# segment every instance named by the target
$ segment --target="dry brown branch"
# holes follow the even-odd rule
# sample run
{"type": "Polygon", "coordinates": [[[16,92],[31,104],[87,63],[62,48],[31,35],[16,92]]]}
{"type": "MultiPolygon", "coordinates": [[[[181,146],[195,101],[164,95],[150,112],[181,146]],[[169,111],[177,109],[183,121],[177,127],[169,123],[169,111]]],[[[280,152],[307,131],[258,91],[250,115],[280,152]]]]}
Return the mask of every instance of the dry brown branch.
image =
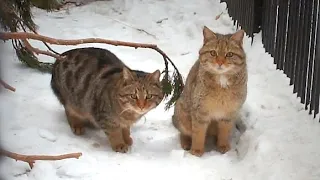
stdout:
{"type": "Polygon", "coordinates": [[[154,35],[141,28],[133,27],[133,26],[129,24],[116,19],[111,19],[110,17],[110,19],[126,26],[136,30],[140,32],[142,32],[148,35],[153,37],[153,38],[157,39],[158,38],[154,35]]]}
{"type": "Polygon", "coordinates": [[[43,155],[24,155],[15,153],[8,151],[2,149],[1,151],[0,149],[0,154],[4,156],[6,156],[16,160],[17,161],[23,161],[28,163],[31,169],[32,167],[33,169],[33,164],[38,160],[60,160],[70,158],[74,158],[78,159],[82,154],[83,153],[74,153],[59,155],[55,156],[43,155]]]}
{"type": "Polygon", "coordinates": [[[224,12],[221,12],[220,14],[216,16],[215,20],[218,20],[224,12]]]}
{"type": "Polygon", "coordinates": [[[31,39],[38,40],[40,41],[58,45],[76,45],[88,43],[104,43],[116,46],[123,46],[139,48],[150,48],[154,49],[157,48],[157,45],[153,44],[134,43],[130,42],[120,41],[110,40],[98,38],[94,38],[78,39],[74,40],[56,39],[41,35],[32,33],[24,32],[8,32],[4,33],[0,33],[0,39],[4,40],[15,39],[31,39]]]}
{"type": "Polygon", "coordinates": [[[25,39],[22,40],[22,41],[27,49],[28,49],[32,52],[36,53],[37,55],[41,54],[46,55],[53,57],[57,59],[61,59],[62,57],[60,55],[52,53],[49,51],[44,51],[37,48],[32,47],[30,43],[25,39]]]}
{"type": "Polygon", "coordinates": [[[0,84],[5,88],[14,92],[16,91],[16,89],[5,82],[1,79],[0,80],[0,84]]]}
{"type": "MultiPolygon", "coordinates": [[[[58,53],[51,48],[47,43],[43,42],[44,45],[52,52],[59,55],[59,53],[58,53]]],[[[21,19],[19,22],[19,23],[24,32],[28,32],[26,30],[26,27],[25,29],[22,21],[21,19]]],[[[38,34],[36,30],[35,30],[31,27],[28,25],[26,25],[33,33],[38,34]]]]}
{"type": "Polygon", "coordinates": [[[173,66],[177,71],[176,67],[170,58],[160,49],[159,49],[157,45],[153,44],[137,43],[121,41],[109,40],[108,39],[94,38],[76,39],[74,40],[56,39],[41,35],[32,33],[22,32],[7,32],[5,33],[0,33],[0,39],[4,40],[13,39],[17,39],[15,40],[22,39],[29,39],[38,40],[44,42],[57,45],[74,45],[94,43],[103,43],[112,45],[117,46],[122,46],[138,48],[148,48],[153,49],[160,53],[163,57],[164,59],[168,59],[168,60],[173,66]]]}

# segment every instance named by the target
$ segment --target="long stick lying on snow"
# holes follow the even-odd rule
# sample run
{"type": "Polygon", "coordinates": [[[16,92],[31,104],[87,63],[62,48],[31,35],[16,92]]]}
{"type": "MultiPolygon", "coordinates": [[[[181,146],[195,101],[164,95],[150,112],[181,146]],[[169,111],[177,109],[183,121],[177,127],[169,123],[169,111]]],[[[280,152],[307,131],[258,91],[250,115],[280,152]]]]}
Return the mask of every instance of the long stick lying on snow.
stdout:
{"type": "Polygon", "coordinates": [[[27,49],[28,49],[32,52],[36,53],[37,55],[40,54],[46,55],[59,59],[62,57],[57,54],[52,53],[49,51],[44,51],[37,48],[35,48],[32,46],[31,45],[26,39],[23,39],[22,41],[27,49]]]}
{"type": "Polygon", "coordinates": [[[82,154],[83,153],[74,153],[59,155],[55,156],[43,155],[24,155],[15,153],[8,151],[2,149],[1,151],[0,149],[0,155],[3,155],[11,158],[16,160],[17,161],[23,161],[28,163],[31,169],[32,167],[33,169],[33,164],[34,164],[36,160],[60,160],[70,158],[74,158],[78,159],[82,154]]]}
{"type": "Polygon", "coordinates": [[[15,92],[16,89],[5,82],[1,79],[0,78],[0,83],[4,88],[12,91],[15,92]]]}
{"type": "MultiPolygon", "coordinates": [[[[120,41],[104,39],[100,38],[90,38],[80,39],[70,40],[60,39],[56,39],[41,35],[32,33],[22,32],[8,32],[4,33],[0,33],[0,39],[4,40],[15,39],[30,39],[37,40],[48,43],[58,45],[75,45],[91,43],[103,43],[112,45],[117,46],[124,46],[138,48],[150,48],[155,50],[159,52],[159,53],[167,58],[167,55],[154,44],[135,43],[131,42],[120,41]]],[[[39,52],[37,53],[41,54],[43,53],[39,52]]],[[[51,55],[47,54],[45,54],[49,56],[51,55]]]]}
{"type": "MultiPolygon", "coordinates": [[[[159,49],[157,45],[153,44],[137,43],[122,41],[111,40],[99,38],[90,38],[71,40],[60,39],[56,39],[41,35],[32,33],[22,32],[8,32],[4,33],[0,33],[0,39],[4,40],[15,39],[20,39],[24,40],[29,39],[37,40],[48,43],[58,45],[77,45],[81,44],[98,43],[103,43],[112,45],[117,46],[124,46],[138,48],[148,48],[156,50],[158,52],[173,65],[173,66],[176,70],[176,67],[168,56],[160,49],[159,49]]],[[[37,49],[33,49],[37,51],[33,51],[39,54],[43,54],[51,56],[55,58],[57,58],[57,56],[53,56],[52,54],[45,53],[43,53],[47,51],[38,51],[37,49]]]]}

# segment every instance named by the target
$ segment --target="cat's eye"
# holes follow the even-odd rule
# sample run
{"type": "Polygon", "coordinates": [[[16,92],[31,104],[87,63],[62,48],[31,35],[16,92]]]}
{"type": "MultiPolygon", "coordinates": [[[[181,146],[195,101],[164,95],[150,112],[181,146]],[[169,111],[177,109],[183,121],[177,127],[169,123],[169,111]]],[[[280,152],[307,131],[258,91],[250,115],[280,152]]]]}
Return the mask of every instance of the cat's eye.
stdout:
{"type": "Polygon", "coordinates": [[[217,57],[217,54],[215,50],[211,50],[213,51],[210,51],[210,55],[215,57],[216,55],[217,57]]]}
{"type": "Polygon", "coordinates": [[[137,95],[136,94],[132,94],[129,96],[133,99],[137,99],[137,95]]]}
{"type": "Polygon", "coordinates": [[[228,52],[226,55],[226,57],[232,57],[234,54],[232,52],[228,52]]]}
{"type": "Polygon", "coordinates": [[[152,94],[147,94],[146,99],[150,99],[154,96],[152,94]]]}

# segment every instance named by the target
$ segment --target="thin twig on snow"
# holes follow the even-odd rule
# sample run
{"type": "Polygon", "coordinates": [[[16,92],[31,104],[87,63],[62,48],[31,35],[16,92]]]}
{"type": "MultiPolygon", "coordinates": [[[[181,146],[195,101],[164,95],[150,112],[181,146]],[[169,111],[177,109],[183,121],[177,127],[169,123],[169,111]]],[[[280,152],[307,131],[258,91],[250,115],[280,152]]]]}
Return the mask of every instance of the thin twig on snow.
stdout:
{"type": "Polygon", "coordinates": [[[49,51],[39,50],[41,49],[35,48],[32,46],[31,45],[26,39],[23,39],[22,41],[27,49],[28,49],[32,52],[36,53],[37,55],[41,54],[46,55],[53,57],[57,59],[61,59],[62,57],[60,55],[52,53],[49,51]]]}
{"type": "Polygon", "coordinates": [[[141,32],[143,32],[150,36],[151,36],[156,39],[158,38],[154,35],[141,28],[133,27],[133,26],[129,24],[116,19],[110,18],[112,20],[122,24],[126,26],[141,32]]]}
{"type": "Polygon", "coordinates": [[[1,149],[3,150],[0,150],[0,155],[6,156],[10,158],[14,159],[17,161],[23,161],[29,164],[30,168],[33,168],[33,164],[38,160],[59,160],[71,158],[75,158],[77,159],[83,154],[81,153],[74,153],[59,155],[55,156],[45,155],[24,155],[15,153],[5,150],[1,149]]]}
{"type": "Polygon", "coordinates": [[[15,88],[11,86],[1,79],[0,78],[0,83],[4,88],[14,92],[17,90],[15,88]]]}

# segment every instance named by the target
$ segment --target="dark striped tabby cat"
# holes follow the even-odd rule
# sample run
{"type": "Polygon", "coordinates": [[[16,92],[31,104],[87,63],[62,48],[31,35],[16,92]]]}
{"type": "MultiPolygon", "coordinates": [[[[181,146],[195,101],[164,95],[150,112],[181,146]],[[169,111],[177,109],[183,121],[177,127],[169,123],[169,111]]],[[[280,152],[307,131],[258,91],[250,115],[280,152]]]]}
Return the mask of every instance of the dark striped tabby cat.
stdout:
{"type": "Polygon", "coordinates": [[[52,72],[51,87],[54,93],[64,107],[67,119],[74,134],[79,135],[83,134],[85,130],[84,127],[86,122],[89,122],[97,127],[101,128],[107,136],[113,150],[117,152],[126,153],[133,142],[130,136],[130,127],[144,115],[152,109],[158,106],[164,97],[159,79],[161,71],[157,70],[152,73],[143,72],[143,71],[132,70],[125,65],[118,57],[108,50],[97,48],[89,47],[75,49],[64,52],[61,56],[66,56],[66,60],[58,60],[54,63],[52,72]]]}

